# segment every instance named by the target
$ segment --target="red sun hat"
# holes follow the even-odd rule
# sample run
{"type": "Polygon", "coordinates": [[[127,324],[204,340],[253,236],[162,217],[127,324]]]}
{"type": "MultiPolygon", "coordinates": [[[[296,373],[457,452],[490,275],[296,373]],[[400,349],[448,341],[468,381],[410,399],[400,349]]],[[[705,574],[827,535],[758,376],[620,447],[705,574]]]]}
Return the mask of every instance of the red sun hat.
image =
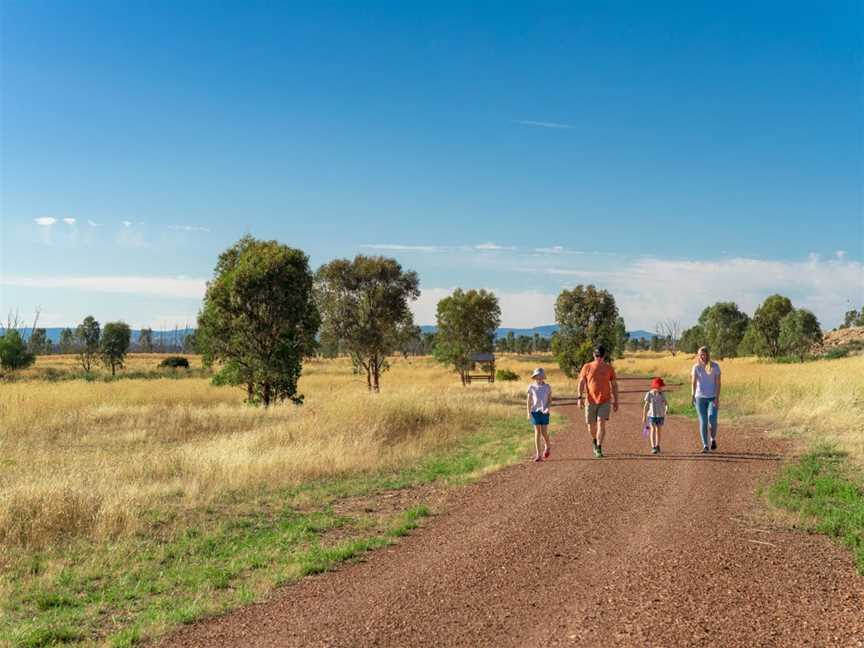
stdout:
{"type": "Polygon", "coordinates": [[[662,378],[658,377],[653,377],[651,384],[651,389],[661,389],[665,387],[665,383],[662,378]]]}

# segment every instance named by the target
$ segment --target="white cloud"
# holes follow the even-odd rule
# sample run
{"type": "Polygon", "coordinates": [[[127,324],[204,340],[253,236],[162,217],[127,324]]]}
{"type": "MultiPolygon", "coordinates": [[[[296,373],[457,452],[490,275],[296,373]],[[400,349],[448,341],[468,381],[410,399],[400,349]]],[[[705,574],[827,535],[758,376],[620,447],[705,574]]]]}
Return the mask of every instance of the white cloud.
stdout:
{"type": "Polygon", "coordinates": [[[200,226],[178,225],[171,225],[167,227],[172,230],[192,232],[204,232],[209,233],[211,230],[208,228],[200,226]]]}
{"type": "Polygon", "coordinates": [[[523,125],[555,129],[571,129],[575,127],[573,125],[561,123],[540,121],[528,120],[520,120],[516,123],[523,125]]]}
{"type": "Polygon", "coordinates": [[[90,225],[92,227],[99,227],[102,225],[88,219],[88,225],[90,225]]]}
{"type": "Polygon", "coordinates": [[[156,276],[48,276],[36,277],[3,275],[0,279],[0,284],[10,286],[38,288],[73,289],[103,293],[121,293],[195,299],[202,299],[206,290],[206,280],[202,279],[156,276]]]}
{"type": "Polygon", "coordinates": [[[75,225],[77,219],[73,218],[62,218],[63,222],[68,225],[75,225]]]}
{"type": "Polygon", "coordinates": [[[534,249],[535,252],[543,254],[570,255],[585,254],[583,251],[571,250],[559,245],[554,246],[537,248],[534,249]]]}
{"type": "Polygon", "coordinates": [[[52,226],[58,222],[56,218],[52,217],[40,217],[33,220],[38,225],[45,227],[52,226]]]}
{"type": "Polygon", "coordinates": [[[516,248],[512,246],[504,246],[491,242],[485,242],[474,246],[474,249],[484,251],[496,251],[515,250],[516,248]]]}
{"type": "Polygon", "coordinates": [[[124,227],[129,228],[134,224],[132,221],[124,220],[122,223],[124,227]]]}
{"type": "Polygon", "coordinates": [[[420,252],[437,252],[444,251],[446,248],[438,246],[418,245],[386,244],[362,244],[360,248],[391,251],[420,252]]]}

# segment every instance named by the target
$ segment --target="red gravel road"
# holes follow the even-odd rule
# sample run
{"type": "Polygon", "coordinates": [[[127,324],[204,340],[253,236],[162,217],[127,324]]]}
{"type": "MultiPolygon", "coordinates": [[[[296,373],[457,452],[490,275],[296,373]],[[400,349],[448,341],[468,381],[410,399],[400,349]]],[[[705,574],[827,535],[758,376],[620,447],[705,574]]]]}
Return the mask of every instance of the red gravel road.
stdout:
{"type": "Polygon", "coordinates": [[[539,464],[526,461],[449,495],[443,512],[398,545],[371,554],[367,560],[277,590],[266,602],[183,628],[160,644],[167,647],[384,646],[864,646],[864,578],[857,575],[850,555],[827,539],[771,525],[753,492],[779,468],[784,444],[753,430],[721,429],[718,453],[701,457],[695,422],[674,418],[667,422],[662,455],[650,456],[640,431],[638,395],[628,394],[620,411],[612,419],[602,459],[592,459],[589,439],[577,407],[560,408],[571,418],[567,428],[556,436],[551,459],[539,464]]]}

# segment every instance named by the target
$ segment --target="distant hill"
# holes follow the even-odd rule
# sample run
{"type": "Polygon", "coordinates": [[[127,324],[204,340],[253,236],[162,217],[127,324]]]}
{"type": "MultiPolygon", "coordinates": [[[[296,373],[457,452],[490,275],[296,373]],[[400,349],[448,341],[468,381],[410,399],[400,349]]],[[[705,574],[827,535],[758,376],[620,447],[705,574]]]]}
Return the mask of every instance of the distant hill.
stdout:
{"type": "MultiPolygon", "coordinates": [[[[194,328],[183,328],[183,329],[159,331],[153,330],[153,342],[155,346],[163,343],[167,345],[173,343],[175,339],[180,343],[188,335],[194,332],[194,328]]],[[[53,344],[59,343],[60,335],[64,327],[56,327],[54,328],[46,328],[46,334],[53,344]]],[[[28,327],[19,329],[24,339],[29,339],[32,329],[28,327]]],[[[132,330],[132,344],[136,344],[140,336],[140,330],[132,330]]],[[[0,336],[6,330],[0,326],[0,336]]],[[[74,331],[75,325],[70,327],[74,331]]]]}
{"type": "MultiPolygon", "coordinates": [[[[495,334],[496,338],[505,337],[511,330],[516,337],[522,335],[533,337],[534,333],[538,333],[545,338],[550,338],[559,328],[557,324],[551,324],[528,328],[509,328],[505,327],[497,329],[495,334]]],[[[631,339],[649,339],[656,334],[644,330],[629,331],[631,339]]],[[[434,333],[437,327],[433,325],[424,325],[419,328],[425,333],[434,333]]]]}

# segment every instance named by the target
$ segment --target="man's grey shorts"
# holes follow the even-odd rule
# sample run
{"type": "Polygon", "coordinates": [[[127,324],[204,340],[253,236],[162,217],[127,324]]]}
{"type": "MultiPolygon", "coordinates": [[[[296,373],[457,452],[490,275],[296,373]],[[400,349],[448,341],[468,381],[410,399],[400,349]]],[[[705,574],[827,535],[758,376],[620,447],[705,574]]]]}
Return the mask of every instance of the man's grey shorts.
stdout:
{"type": "Polygon", "coordinates": [[[585,410],[586,416],[586,423],[590,424],[596,422],[598,418],[608,421],[610,416],[611,408],[611,402],[608,401],[600,404],[596,404],[588,403],[585,410]]]}

